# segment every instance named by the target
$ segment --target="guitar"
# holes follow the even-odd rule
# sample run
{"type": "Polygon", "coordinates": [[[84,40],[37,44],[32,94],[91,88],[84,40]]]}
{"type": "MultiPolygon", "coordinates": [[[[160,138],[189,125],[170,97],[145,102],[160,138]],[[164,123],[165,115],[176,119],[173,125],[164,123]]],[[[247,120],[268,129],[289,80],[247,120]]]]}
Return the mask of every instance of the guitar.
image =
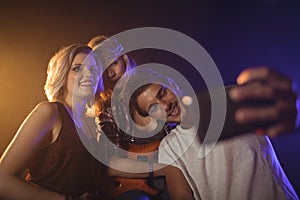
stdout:
{"type": "MultiPolygon", "coordinates": [[[[113,186],[110,188],[109,195],[115,198],[122,194],[123,193],[130,190],[140,190],[148,193],[152,195],[155,195],[159,193],[159,190],[155,188],[150,187],[147,182],[147,178],[122,178],[114,177],[112,181],[113,181],[113,186]]],[[[154,153],[158,148],[160,141],[161,140],[159,140],[146,144],[140,145],[134,144],[130,144],[129,147],[127,157],[130,159],[138,160],[142,162],[146,162],[150,160],[154,160],[154,153]]]]}
{"type": "MultiPolygon", "coordinates": [[[[110,116],[109,113],[103,113],[98,116],[101,121],[100,124],[102,130],[105,134],[107,138],[115,145],[115,147],[107,145],[106,152],[111,152],[115,155],[120,156],[120,152],[119,153],[118,148],[125,149],[129,152],[125,156],[130,159],[137,160],[146,162],[155,160],[155,153],[160,143],[160,140],[156,140],[156,141],[141,145],[129,143],[129,138],[125,136],[125,135],[117,126],[114,121],[110,116]]],[[[110,197],[115,198],[119,196],[123,193],[130,190],[140,190],[148,193],[152,195],[155,195],[159,193],[159,190],[154,188],[150,187],[147,183],[148,178],[127,178],[111,177],[111,183],[110,188],[108,194],[110,197]]]]}

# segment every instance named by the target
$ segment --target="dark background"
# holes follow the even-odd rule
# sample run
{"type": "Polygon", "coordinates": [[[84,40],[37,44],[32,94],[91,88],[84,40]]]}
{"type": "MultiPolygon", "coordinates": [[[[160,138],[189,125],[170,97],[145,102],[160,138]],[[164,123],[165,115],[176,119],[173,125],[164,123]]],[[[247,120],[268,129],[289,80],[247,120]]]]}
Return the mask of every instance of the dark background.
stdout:
{"type": "MultiPolygon", "coordinates": [[[[288,0],[232,1],[162,1],[164,2],[143,0],[137,1],[114,1],[107,3],[100,1],[77,1],[8,1],[0,4],[0,94],[0,153],[2,153],[26,116],[39,101],[46,100],[43,90],[43,86],[45,81],[47,64],[52,55],[61,47],[73,43],[86,43],[94,36],[100,34],[113,35],[126,30],[134,28],[151,26],[168,28],[184,33],[198,42],[205,48],[217,65],[226,84],[235,83],[235,78],[243,68],[251,66],[267,65],[291,77],[300,82],[299,74],[300,56],[300,2],[288,0]]],[[[300,195],[300,161],[299,150],[300,134],[296,133],[271,140],[284,170],[298,193],[300,195]]],[[[135,53],[135,58],[138,64],[150,62],[155,62],[167,64],[181,71],[191,82],[197,88],[202,87],[190,66],[183,60],[167,52],[142,50],[135,53]]]]}

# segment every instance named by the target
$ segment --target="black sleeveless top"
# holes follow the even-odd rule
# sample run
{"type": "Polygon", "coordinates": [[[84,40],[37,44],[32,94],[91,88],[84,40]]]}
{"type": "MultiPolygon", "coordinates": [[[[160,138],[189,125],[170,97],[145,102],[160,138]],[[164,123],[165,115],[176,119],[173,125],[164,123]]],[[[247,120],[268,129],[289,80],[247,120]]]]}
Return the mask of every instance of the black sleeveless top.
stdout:
{"type": "Polygon", "coordinates": [[[63,104],[59,103],[56,103],[62,122],[61,130],[58,137],[54,143],[38,152],[28,165],[31,176],[30,181],[44,188],[63,194],[70,194],[73,196],[78,196],[86,192],[95,192],[101,190],[101,193],[106,193],[105,183],[107,178],[106,171],[106,167],[92,156],[87,150],[80,139],[75,126],[74,122],[63,104]]]}

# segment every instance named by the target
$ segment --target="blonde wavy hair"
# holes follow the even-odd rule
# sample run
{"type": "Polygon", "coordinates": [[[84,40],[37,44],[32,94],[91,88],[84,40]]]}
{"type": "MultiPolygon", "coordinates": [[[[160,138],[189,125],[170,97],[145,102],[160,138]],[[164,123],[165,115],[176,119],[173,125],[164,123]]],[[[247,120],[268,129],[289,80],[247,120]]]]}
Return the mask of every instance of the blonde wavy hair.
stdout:
{"type": "MultiPolygon", "coordinates": [[[[95,58],[96,62],[98,60],[90,47],[86,45],[76,44],[71,44],[73,45],[66,46],[60,49],[50,60],[48,65],[46,82],[44,86],[45,93],[47,97],[50,102],[58,101],[62,101],[65,94],[66,89],[65,88],[67,80],[67,76],[70,69],[73,61],[76,55],[80,53],[92,54],[95,58]]],[[[98,94],[103,90],[103,86],[102,79],[100,79],[97,89],[97,93],[96,97],[100,95],[98,94]]]]}

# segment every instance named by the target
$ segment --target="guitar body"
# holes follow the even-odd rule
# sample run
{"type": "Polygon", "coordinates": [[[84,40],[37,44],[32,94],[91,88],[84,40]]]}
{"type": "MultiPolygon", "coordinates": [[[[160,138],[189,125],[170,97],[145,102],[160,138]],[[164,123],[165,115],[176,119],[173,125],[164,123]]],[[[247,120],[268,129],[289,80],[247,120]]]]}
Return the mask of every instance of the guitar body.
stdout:
{"type": "MultiPolygon", "coordinates": [[[[148,193],[152,195],[155,195],[159,193],[159,190],[156,189],[151,187],[147,184],[147,178],[141,178],[143,179],[137,178],[136,179],[130,178],[113,178],[113,185],[110,190],[110,195],[114,198],[118,197],[119,196],[123,193],[130,190],[140,190],[148,193]]],[[[129,147],[128,153],[127,155],[129,159],[139,160],[142,162],[153,161],[155,157],[157,154],[158,147],[160,143],[160,141],[159,140],[146,144],[142,145],[130,144],[129,147]]]]}
{"type": "MultiPolygon", "coordinates": [[[[104,103],[105,110],[98,116],[100,121],[100,125],[102,130],[106,136],[112,143],[120,148],[128,150],[127,156],[129,159],[138,160],[142,162],[155,161],[155,157],[157,156],[157,151],[161,140],[156,140],[156,141],[141,145],[133,144],[128,143],[128,139],[125,139],[124,134],[118,128],[112,116],[112,110],[110,107],[110,101],[104,103]]],[[[152,195],[155,195],[159,193],[159,190],[151,187],[147,184],[147,178],[126,178],[112,177],[112,183],[110,187],[108,196],[113,199],[119,196],[123,193],[127,191],[134,190],[140,190],[148,193],[152,195]]],[[[120,154],[117,151],[116,154],[120,154]]]]}

